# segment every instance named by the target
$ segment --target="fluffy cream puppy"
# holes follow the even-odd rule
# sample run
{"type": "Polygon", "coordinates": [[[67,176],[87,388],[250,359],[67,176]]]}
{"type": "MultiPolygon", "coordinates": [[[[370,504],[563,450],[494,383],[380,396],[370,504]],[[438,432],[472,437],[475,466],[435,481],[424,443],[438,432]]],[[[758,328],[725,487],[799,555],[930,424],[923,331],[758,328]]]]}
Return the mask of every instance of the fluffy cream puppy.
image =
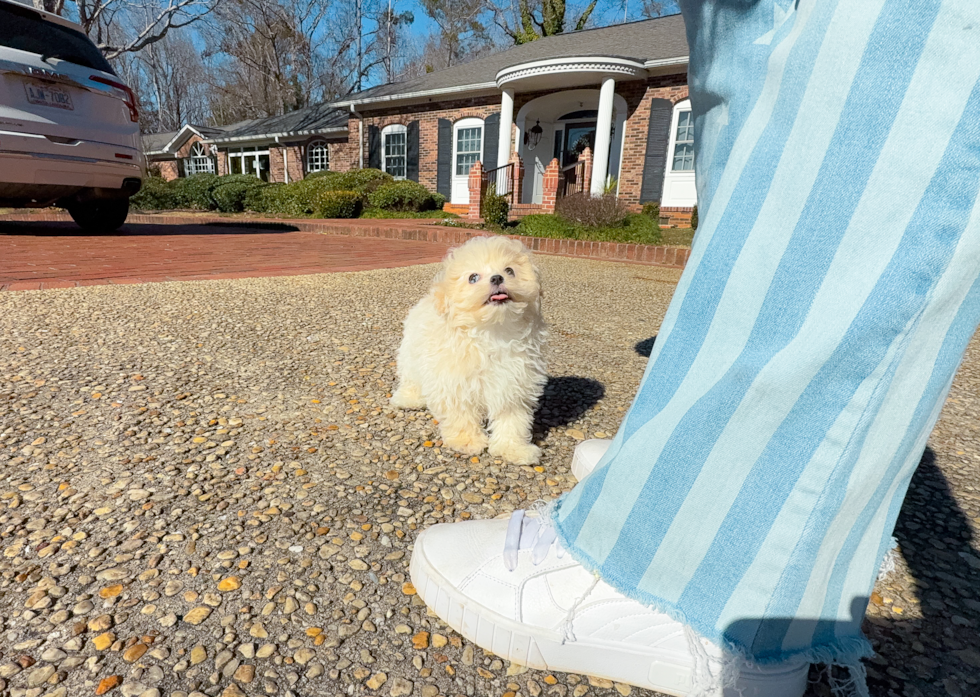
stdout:
{"type": "Polygon", "coordinates": [[[490,454],[515,464],[537,463],[541,450],[531,442],[533,414],[548,376],[542,353],[547,334],[541,311],[540,277],[527,249],[520,242],[505,237],[480,237],[450,251],[426,295],[410,311],[404,323],[404,336],[396,359],[399,383],[391,404],[404,409],[428,408],[439,422],[443,443],[451,449],[470,455],[479,453],[489,446],[490,454]],[[489,422],[489,438],[482,427],[485,420],[489,422]]]}

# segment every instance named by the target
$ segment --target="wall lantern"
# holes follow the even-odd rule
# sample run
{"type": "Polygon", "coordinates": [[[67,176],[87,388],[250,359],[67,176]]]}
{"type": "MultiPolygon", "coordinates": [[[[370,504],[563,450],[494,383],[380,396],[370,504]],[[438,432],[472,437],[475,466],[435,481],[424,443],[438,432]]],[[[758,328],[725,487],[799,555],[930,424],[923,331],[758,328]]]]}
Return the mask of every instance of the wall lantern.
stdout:
{"type": "Polygon", "coordinates": [[[535,125],[524,134],[524,144],[528,150],[533,151],[540,141],[543,134],[543,130],[538,119],[535,125]]]}

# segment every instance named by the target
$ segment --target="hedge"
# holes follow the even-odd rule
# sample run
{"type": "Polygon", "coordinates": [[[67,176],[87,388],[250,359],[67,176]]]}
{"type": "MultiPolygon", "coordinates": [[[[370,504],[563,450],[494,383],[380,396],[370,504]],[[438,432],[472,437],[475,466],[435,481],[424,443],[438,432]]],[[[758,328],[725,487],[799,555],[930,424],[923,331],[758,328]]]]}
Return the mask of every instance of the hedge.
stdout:
{"type": "Polygon", "coordinates": [[[144,181],[139,192],[130,199],[131,206],[138,210],[168,210],[180,207],[172,183],[158,176],[151,176],[144,181]]]}
{"type": "Polygon", "coordinates": [[[216,208],[222,212],[241,212],[247,209],[246,200],[254,200],[249,197],[250,192],[257,191],[270,185],[251,175],[239,174],[241,175],[230,175],[219,177],[217,184],[211,189],[210,196],[216,208]]]}
{"type": "Polygon", "coordinates": [[[436,208],[433,195],[422,185],[410,179],[383,184],[367,197],[371,206],[385,210],[418,212],[436,208]]]}

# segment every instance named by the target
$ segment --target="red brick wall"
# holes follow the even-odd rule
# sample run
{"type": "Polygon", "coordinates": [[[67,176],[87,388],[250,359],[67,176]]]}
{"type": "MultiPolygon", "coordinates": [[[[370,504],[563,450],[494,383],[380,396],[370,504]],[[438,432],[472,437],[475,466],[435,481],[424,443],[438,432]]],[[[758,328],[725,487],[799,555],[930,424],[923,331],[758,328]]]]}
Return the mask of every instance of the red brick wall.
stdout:
{"type": "Polygon", "coordinates": [[[153,163],[159,167],[161,176],[166,180],[170,181],[178,178],[178,166],[176,161],[170,160],[153,163]]]}
{"type": "MultiPolygon", "coordinates": [[[[369,126],[374,125],[380,129],[393,124],[407,125],[411,121],[418,120],[420,129],[420,148],[419,181],[431,191],[436,191],[437,180],[438,119],[447,119],[453,122],[463,118],[472,117],[484,118],[500,109],[500,96],[442,102],[438,104],[421,105],[373,111],[364,114],[363,136],[361,142],[365,166],[368,166],[369,158],[368,146],[369,126]]],[[[358,134],[357,119],[351,118],[349,122],[349,132],[351,140],[356,141],[358,134]]]]}

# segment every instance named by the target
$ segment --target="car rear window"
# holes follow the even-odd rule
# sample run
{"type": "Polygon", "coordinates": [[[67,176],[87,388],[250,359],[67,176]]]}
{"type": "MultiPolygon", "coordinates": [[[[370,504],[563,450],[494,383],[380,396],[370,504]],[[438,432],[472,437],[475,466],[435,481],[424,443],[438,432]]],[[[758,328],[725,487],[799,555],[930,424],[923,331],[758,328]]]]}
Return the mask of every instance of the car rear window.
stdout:
{"type": "Polygon", "coordinates": [[[26,7],[22,8],[0,2],[0,46],[8,47],[33,53],[43,56],[49,56],[115,75],[114,71],[97,47],[81,32],[44,19],[40,14],[26,7]]]}

